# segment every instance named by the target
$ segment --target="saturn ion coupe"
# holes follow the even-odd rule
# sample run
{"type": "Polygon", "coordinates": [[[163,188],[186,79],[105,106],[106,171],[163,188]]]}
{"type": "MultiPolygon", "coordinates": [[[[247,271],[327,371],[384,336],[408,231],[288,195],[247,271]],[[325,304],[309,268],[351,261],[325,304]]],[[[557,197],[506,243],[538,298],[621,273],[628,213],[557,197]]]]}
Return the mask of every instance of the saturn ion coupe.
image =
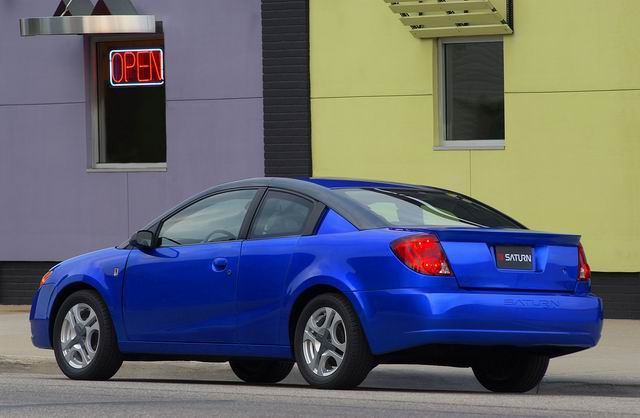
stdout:
{"type": "Polygon", "coordinates": [[[295,362],[305,380],[317,388],[351,388],[359,385],[376,365],[393,363],[470,367],[482,386],[495,392],[525,392],[537,386],[546,372],[550,359],[596,346],[602,329],[602,302],[590,291],[590,269],[578,236],[531,231],[511,217],[462,194],[436,188],[392,183],[328,179],[281,179],[265,178],[239,181],[215,187],[188,200],[148,224],[126,243],[64,261],[46,273],[34,298],[30,317],[33,343],[40,348],[53,348],[60,370],[71,379],[99,380],[112,378],[124,361],[185,360],[228,362],[238,378],[251,383],[276,383],[287,377],[295,362]]]}

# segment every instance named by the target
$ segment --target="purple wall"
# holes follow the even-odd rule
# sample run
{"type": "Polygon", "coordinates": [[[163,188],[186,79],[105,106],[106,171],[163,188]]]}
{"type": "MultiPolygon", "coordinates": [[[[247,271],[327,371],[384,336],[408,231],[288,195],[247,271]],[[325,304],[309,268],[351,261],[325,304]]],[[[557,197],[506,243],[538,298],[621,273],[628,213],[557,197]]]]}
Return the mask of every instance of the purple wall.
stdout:
{"type": "Polygon", "coordinates": [[[84,44],[82,36],[43,36],[24,38],[19,37],[18,18],[52,15],[58,0],[0,0],[0,261],[54,261],[121,242],[141,226],[176,203],[205,188],[224,181],[264,175],[260,0],[193,0],[186,2],[171,0],[132,0],[141,14],[153,14],[164,23],[165,42],[167,113],[167,172],[105,173],[87,172],[88,145],[85,76],[86,69],[84,44]]]}

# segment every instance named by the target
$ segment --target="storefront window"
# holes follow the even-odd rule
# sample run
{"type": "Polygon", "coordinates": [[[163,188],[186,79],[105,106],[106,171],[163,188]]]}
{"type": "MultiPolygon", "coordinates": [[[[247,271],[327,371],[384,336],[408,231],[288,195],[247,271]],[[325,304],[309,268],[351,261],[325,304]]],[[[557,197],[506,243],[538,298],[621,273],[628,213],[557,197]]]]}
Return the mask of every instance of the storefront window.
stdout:
{"type": "Polygon", "coordinates": [[[164,44],[162,39],[95,41],[97,87],[95,105],[95,131],[94,152],[95,168],[153,168],[163,167],[166,163],[165,85],[164,72],[164,44]]]}
{"type": "Polygon", "coordinates": [[[504,79],[503,46],[501,39],[471,38],[469,39],[444,39],[440,41],[441,103],[442,138],[444,146],[470,146],[503,145],[505,135],[504,120],[504,79]]]}

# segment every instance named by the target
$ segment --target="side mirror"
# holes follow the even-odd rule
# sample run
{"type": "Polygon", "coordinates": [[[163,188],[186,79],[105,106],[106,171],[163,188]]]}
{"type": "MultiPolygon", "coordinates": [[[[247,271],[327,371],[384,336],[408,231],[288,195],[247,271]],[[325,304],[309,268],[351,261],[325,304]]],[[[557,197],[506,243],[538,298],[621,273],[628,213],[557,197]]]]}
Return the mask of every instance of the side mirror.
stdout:
{"type": "Polygon", "coordinates": [[[134,247],[139,249],[146,250],[150,249],[155,248],[154,233],[150,231],[146,230],[142,230],[135,233],[131,238],[129,243],[134,247]]]}

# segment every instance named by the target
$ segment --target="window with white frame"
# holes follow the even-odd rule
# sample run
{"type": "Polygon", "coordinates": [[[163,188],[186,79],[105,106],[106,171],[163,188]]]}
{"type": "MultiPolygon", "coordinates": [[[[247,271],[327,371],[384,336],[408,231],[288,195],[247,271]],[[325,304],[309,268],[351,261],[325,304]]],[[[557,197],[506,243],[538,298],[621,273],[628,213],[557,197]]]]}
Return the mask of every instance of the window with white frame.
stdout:
{"type": "Polygon", "coordinates": [[[166,146],[164,52],[164,40],[158,35],[147,38],[139,37],[97,37],[92,39],[91,48],[95,67],[92,105],[93,127],[93,168],[100,169],[133,170],[157,169],[166,167],[166,146]]]}
{"type": "Polygon", "coordinates": [[[483,38],[462,38],[440,39],[439,44],[439,64],[441,145],[445,147],[479,147],[500,147],[504,145],[505,131],[504,106],[504,77],[503,44],[501,38],[483,38]]]}

